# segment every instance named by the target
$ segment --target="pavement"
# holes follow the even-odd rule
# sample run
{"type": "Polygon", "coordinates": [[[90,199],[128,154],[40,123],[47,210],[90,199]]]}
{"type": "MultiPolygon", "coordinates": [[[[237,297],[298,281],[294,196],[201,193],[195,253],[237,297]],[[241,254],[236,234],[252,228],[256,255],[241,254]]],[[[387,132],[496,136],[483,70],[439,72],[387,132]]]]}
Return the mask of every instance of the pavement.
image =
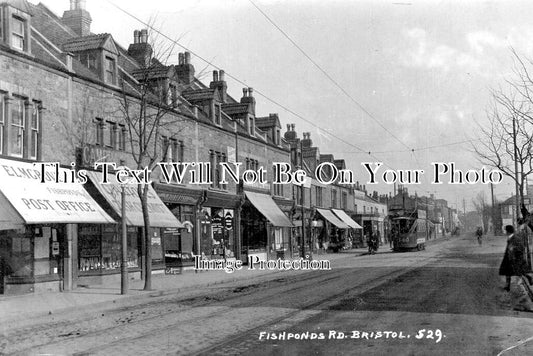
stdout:
{"type": "MultiPolygon", "coordinates": [[[[245,269],[229,273],[223,271],[203,271],[185,270],[179,274],[152,273],[152,290],[148,291],[143,290],[144,280],[134,279],[129,280],[128,294],[121,296],[120,281],[113,284],[87,285],[70,291],[58,292],[39,293],[20,295],[0,296],[0,321],[5,322],[10,320],[42,316],[84,307],[91,305],[104,305],[115,304],[130,300],[174,294],[219,284],[241,281],[275,278],[278,273],[304,273],[300,271],[259,270],[251,270],[245,269]]],[[[354,249],[335,254],[323,253],[315,255],[313,259],[328,260],[332,262],[364,254],[365,249],[354,249]]]]}
{"type": "MultiPolygon", "coordinates": [[[[0,296],[0,321],[5,322],[10,320],[21,319],[53,314],[58,312],[81,308],[91,305],[100,306],[119,304],[127,301],[131,302],[148,297],[154,297],[191,291],[201,288],[219,284],[252,280],[256,281],[272,279],[281,273],[287,274],[304,273],[300,271],[254,270],[243,269],[232,273],[221,271],[199,271],[187,270],[180,274],[152,274],[152,290],[148,291],[143,290],[144,281],[137,279],[130,280],[128,294],[120,295],[120,283],[83,286],[71,291],[32,294],[9,296],[0,296]]],[[[368,255],[368,248],[357,248],[342,251],[334,254],[322,252],[313,256],[314,259],[329,260],[334,264],[346,258],[368,255]]],[[[430,246],[448,241],[454,237],[446,237],[428,241],[425,245],[430,246]]],[[[377,253],[379,255],[391,253],[389,246],[385,244],[380,247],[377,253]]],[[[523,286],[527,288],[531,300],[533,300],[533,287],[525,280],[523,286]]]]}

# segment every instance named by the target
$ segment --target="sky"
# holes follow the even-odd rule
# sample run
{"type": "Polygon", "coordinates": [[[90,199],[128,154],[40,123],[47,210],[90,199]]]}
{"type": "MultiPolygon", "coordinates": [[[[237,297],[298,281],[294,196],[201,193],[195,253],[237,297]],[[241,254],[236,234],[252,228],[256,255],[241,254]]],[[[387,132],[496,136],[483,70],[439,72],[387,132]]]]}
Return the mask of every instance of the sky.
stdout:
{"type": "MultiPolygon", "coordinates": [[[[533,1],[425,1],[401,0],[384,1],[312,0],[189,0],[185,1],[87,0],[87,8],[93,19],[91,29],[94,33],[111,33],[116,41],[126,48],[133,40],[133,30],[146,27],[119,9],[123,9],[142,21],[154,23],[154,27],[192,52],[192,63],[208,85],[213,67],[201,58],[227,72],[228,93],[238,100],[242,95],[243,83],[255,90],[257,116],[279,113],[283,131],[288,123],[294,123],[299,136],[308,131],[321,153],[333,154],[337,159],[344,158],[349,169],[353,170],[363,185],[370,177],[360,162],[383,162],[382,170],[425,170],[421,184],[407,185],[409,193],[432,194],[448,200],[450,206],[462,209],[464,198],[468,210],[472,198],[482,190],[490,201],[490,187],[482,184],[468,185],[433,184],[432,162],[453,162],[462,171],[482,169],[468,141],[478,138],[478,125],[485,124],[491,89],[505,86],[505,81],[513,77],[513,59],[511,48],[526,58],[533,58],[533,1]],[[290,42],[256,7],[270,18],[294,43],[290,42]],[[313,62],[300,52],[299,46],[313,62]]],[[[514,192],[514,185],[505,180],[494,188],[496,198],[503,201],[514,192]]],[[[69,0],[42,0],[44,4],[60,16],[69,6],[69,0]]],[[[393,192],[393,186],[381,182],[366,188],[384,193],[393,192]]],[[[178,53],[184,49],[177,46],[171,61],[178,64],[178,53]]]]}

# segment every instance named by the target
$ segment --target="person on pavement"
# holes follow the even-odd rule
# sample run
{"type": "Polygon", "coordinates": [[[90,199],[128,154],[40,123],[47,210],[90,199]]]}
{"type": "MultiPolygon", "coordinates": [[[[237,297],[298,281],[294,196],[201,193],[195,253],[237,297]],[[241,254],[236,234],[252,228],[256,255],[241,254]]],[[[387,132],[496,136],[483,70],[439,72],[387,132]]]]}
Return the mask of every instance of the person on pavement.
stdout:
{"type": "MultiPolygon", "coordinates": [[[[511,280],[513,276],[519,277],[526,274],[528,270],[527,264],[525,258],[525,248],[522,236],[521,234],[515,234],[515,228],[511,225],[505,225],[505,231],[508,236],[507,244],[502,262],[499,270],[499,274],[506,277],[506,281],[505,290],[510,291],[511,284],[511,280]]],[[[518,222],[521,226],[521,221],[518,222]]]]}

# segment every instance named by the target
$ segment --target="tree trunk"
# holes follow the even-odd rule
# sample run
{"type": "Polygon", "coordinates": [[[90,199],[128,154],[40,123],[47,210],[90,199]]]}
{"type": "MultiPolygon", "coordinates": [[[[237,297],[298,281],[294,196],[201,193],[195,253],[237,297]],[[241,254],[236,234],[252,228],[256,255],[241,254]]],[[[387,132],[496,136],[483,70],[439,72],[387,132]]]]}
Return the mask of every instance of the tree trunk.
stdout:
{"type": "Polygon", "coordinates": [[[152,264],[151,242],[150,223],[148,211],[148,205],[147,201],[148,195],[148,186],[138,185],[138,192],[141,200],[141,204],[144,222],[143,237],[145,244],[145,279],[144,290],[151,290],[152,264]]]}

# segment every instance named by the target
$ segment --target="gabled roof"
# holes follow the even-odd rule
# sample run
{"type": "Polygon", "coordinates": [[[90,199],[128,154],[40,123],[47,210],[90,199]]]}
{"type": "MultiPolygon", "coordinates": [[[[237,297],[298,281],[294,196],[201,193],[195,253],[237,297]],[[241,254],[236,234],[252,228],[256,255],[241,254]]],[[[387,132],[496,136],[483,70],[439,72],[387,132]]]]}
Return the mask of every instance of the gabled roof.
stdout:
{"type": "Polygon", "coordinates": [[[28,15],[33,15],[32,6],[25,0],[5,0],[0,3],[0,5],[4,5],[2,3],[7,3],[7,5],[11,6],[24,12],[30,14],[28,15]]]}
{"type": "Polygon", "coordinates": [[[63,43],[62,50],[69,52],[79,52],[83,51],[101,49],[105,49],[110,52],[118,55],[118,50],[110,34],[105,33],[103,34],[96,34],[87,36],[72,38],[63,43]]]}

